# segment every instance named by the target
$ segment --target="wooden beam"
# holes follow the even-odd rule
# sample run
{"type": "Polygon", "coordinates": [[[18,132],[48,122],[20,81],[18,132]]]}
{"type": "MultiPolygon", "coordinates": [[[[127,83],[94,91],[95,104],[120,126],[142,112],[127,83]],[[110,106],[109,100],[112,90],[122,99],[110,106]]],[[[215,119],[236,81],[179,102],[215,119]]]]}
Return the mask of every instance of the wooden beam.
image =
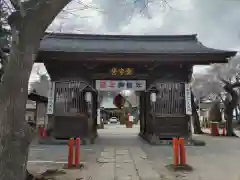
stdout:
{"type": "Polygon", "coordinates": [[[149,75],[147,74],[138,74],[130,76],[113,76],[107,73],[96,73],[92,74],[91,78],[94,79],[100,79],[117,80],[115,79],[120,80],[144,80],[149,78],[149,75]]]}
{"type": "Polygon", "coordinates": [[[192,54],[179,54],[175,53],[167,54],[128,54],[124,53],[120,54],[115,54],[93,53],[84,53],[78,52],[80,53],[74,52],[76,53],[58,52],[39,52],[36,62],[42,62],[43,60],[46,62],[65,62],[70,60],[73,61],[81,62],[102,63],[119,63],[117,62],[126,63],[147,63],[147,64],[156,62],[165,64],[182,63],[186,63],[196,65],[207,65],[213,63],[224,63],[228,62],[227,55],[221,54],[207,54],[209,53],[201,54],[203,53],[196,54],[198,53],[192,54]]]}

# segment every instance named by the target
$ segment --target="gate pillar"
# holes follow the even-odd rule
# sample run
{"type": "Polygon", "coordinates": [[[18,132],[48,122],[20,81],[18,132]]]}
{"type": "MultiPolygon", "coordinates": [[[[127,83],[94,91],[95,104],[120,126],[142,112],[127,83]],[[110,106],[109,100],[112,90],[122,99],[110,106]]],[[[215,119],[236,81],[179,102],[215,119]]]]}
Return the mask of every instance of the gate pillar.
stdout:
{"type": "Polygon", "coordinates": [[[170,140],[174,137],[189,137],[189,133],[188,129],[189,125],[189,117],[186,113],[185,100],[185,88],[186,84],[183,82],[155,82],[145,93],[145,121],[144,128],[141,128],[141,132],[142,130],[144,135],[143,137],[151,143],[156,144],[163,142],[160,140],[170,140]]]}
{"type": "Polygon", "coordinates": [[[94,134],[94,118],[96,118],[95,108],[94,104],[95,100],[95,95],[96,91],[92,88],[89,82],[82,80],[73,80],[64,80],[54,82],[54,99],[54,103],[53,107],[54,113],[51,114],[53,125],[52,124],[53,133],[52,133],[55,138],[63,138],[80,137],[82,140],[91,138],[94,134]]]}

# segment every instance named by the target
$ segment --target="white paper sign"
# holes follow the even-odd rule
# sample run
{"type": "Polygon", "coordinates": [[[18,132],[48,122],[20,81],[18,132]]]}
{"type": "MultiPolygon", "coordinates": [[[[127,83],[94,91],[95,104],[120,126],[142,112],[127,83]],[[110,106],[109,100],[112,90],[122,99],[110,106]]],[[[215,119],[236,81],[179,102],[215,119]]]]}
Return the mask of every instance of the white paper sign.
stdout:
{"type": "Polygon", "coordinates": [[[145,91],[146,89],[146,81],[144,80],[96,80],[96,89],[100,91],[115,91],[128,90],[141,91],[145,91]]]}
{"type": "Polygon", "coordinates": [[[99,125],[101,122],[101,118],[100,120],[101,116],[100,109],[98,107],[97,112],[97,124],[99,125]]]}
{"type": "Polygon", "coordinates": [[[133,122],[133,116],[129,116],[129,121],[132,122],[133,122]]]}
{"type": "Polygon", "coordinates": [[[85,100],[88,102],[91,102],[92,98],[92,96],[91,92],[86,92],[85,96],[85,100]]]}
{"type": "Polygon", "coordinates": [[[54,112],[54,102],[55,88],[55,82],[51,82],[48,94],[48,101],[47,110],[47,114],[53,114],[54,112]]]}
{"type": "Polygon", "coordinates": [[[191,89],[190,84],[186,83],[185,86],[185,104],[186,114],[188,115],[192,115],[192,111],[191,98],[191,89]]]}

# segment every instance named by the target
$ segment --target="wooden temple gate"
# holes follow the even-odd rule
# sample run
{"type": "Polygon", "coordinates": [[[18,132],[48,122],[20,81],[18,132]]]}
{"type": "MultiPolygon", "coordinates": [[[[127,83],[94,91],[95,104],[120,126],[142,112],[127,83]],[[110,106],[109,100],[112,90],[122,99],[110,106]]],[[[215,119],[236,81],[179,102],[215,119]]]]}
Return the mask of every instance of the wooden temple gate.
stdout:
{"type": "Polygon", "coordinates": [[[160,139],[167,139],[178,136],[185,137],[190,137],[191,134],[189,126],[191,114],[191,92],[189,84],[191,80],[193,64],[206,65],[212,63],[225,63],[229,57],[234,56],[236,52],[217,50],[208,48],[204,46],[197,40],[196,35],[174,36],[127,36],[105,35],[85,35],[63,34],[51,34],[42,40],[36,62],[44,62],[52,81],[51,92],[49,96],[48,110],[50,124],[53,128],[53,135],[57,138],[66,138],[79,136],[82,138],[92,138],[96,137],[97,127],[97,109],[99,106],[99,99],[95,81],[99,80],[146,81],[146,90],[137,92],[140,94],[140,136],[149,141],[155,143],[160,139]],[[115,69],[133,69],[133,73],[124,74],[120,71],[120,75],[110,72],[115,69]]]}

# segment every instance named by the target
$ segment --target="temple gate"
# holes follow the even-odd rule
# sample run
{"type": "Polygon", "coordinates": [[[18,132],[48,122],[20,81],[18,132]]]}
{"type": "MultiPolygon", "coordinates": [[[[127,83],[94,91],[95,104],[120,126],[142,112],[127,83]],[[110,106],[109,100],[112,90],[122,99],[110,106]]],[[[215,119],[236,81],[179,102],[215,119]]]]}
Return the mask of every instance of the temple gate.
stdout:
{"type": "Polygon", "coordinates": [[[98,92],[100,80],[119,81],[139,81],[147,83],[145,88],[138,91],[140,98],[140,136],[149,141],[155,143],[161,139],[170,139],[177,136],[189,138],[191,134],[189,126],[191,114],[191,90],[189,85],[192,74],[192,69],[194,65],[207,65],[211,63],[226,63],[228,58],[234,56],[237,52],[218,50],[206,47],[200,43],[195,35],[163,36],[91,35],[61,34],[50,34],[42,40],[36,62],[43,62],[51,78],[52,86],[49,96],[48,110],[50,126],[53,126],[53,136],[57,138],[66,138],[79,136],[84,139],[95,138],[97,130],[97,109],[101,98],[98,92]],[[116,69],[124,69],[129,73],[118,72],[121,74],[116,74],[116,69]]]}

